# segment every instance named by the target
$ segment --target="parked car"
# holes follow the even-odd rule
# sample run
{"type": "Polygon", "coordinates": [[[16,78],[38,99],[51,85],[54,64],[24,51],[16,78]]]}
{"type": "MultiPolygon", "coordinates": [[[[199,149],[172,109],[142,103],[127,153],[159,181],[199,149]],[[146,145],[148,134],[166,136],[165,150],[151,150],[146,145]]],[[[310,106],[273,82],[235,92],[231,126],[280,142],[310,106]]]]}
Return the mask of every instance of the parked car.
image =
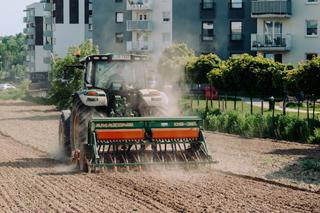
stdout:
{"type": "Polygon", "coordinates": [[[195,84],[191,86],[190,93],[196,95],[202,95],[209,100],[214,100],[218,99],[218,95],[219,95],[217,90],[214,86],[205,84],[195,84]]]}
{"type": "Polygon", "coordinates": [[[17,88],[13,85],[9,83],[2,83],[4,84],[0,84],[0,89],[1,91],[4,90],[15,89],[17,88]]]}
{"type": "Polygon", "coordinates": [[[218,98],[218,92],[214,86],[206,86],[204,89],[204,91],[206,99],[211,100],[217,100],[218,98]]]}

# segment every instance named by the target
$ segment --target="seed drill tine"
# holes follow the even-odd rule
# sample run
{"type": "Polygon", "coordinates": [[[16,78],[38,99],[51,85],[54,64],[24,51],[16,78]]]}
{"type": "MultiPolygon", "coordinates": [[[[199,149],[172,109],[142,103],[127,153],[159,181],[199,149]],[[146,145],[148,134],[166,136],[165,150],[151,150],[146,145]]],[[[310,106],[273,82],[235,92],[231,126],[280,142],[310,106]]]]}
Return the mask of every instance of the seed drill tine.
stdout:
{"type": "Polygon", "coordinates": [[[92,136],[93,138],[93,148],[92,146],[94,157],[95,155],[94,162],[96,164],[98,163],[99,155],[97,151],[97,146],[96,133],[94,132],[92,136]]]}
{"type": "Polygon", "coordinates": [[[178,147],[179,147],[182,158],[183,158],[187,163],[188,161],[185,155],[184,151],[181,147],[180,143],[178,143],[178,147]]]}
{"type": "Polygon", "coordinates": [[[176,156],[174,150],[174,146],[171,142],[171,146],[174,159],[175,163],[177,161],[176,156]]]}
{"type": "Polygon", "coordinates": [[[159,149],[161,158],[161,161],[164,162],[164,158],[161,146],[162,146],[161,142],[159,145],[159,149]]]}

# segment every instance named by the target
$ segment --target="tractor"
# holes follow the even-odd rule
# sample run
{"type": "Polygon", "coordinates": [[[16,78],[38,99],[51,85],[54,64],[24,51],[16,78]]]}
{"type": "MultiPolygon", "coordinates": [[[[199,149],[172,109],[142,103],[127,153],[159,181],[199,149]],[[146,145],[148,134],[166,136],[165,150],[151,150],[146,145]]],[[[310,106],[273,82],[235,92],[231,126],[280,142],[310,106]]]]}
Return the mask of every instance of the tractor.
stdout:
{"type": "Polygon", "coordinates": [[[152,164],[187,164],[210,163],[212,159],[208,152],[203,132],[200,127],[202,120],[197,117],[170,117],[168,114],[170,102],[167,95],[157,87],[156,78],[150,70],[150,58],[143,55],[124,55],[102,54],[88,56],[80,60],[79,64],[68,66],[83,70],[83,88],[73,94],[71,109],[62,111],[59,128],[59,145],[65,156],[72,159],[81,171],[86,172],[96,171],[97,169],[140,168],[152,164]]]}

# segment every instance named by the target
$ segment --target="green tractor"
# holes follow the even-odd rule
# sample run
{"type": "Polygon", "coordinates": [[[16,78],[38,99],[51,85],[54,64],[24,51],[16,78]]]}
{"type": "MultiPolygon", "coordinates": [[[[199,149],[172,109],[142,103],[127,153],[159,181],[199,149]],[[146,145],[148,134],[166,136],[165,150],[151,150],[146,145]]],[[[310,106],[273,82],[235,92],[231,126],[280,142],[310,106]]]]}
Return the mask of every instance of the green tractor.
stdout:
{"type": "Polygon", "coordinates": [[[140,168],[150,164],[186,164],[211,163],[212,159],[208,152],[203,133],[200,128],[201,120],[197,117],[169,117],[170,102],[166,94],[156,88],[155,78],[150,75],[149,59],[145,56],[133,55],[126,55],[120,56],[108,54],[104,55],[91,55],[80,60],[80,65],[70,65],[83,70],[84,82],[83,88],[73,95],[73,103],[71,109],[62,111],[59,129],[59,141],[60,147],[66,156],[76,162],[81,171],[88,172],[101,168],[115,169],[120,168],[140,168]]]}

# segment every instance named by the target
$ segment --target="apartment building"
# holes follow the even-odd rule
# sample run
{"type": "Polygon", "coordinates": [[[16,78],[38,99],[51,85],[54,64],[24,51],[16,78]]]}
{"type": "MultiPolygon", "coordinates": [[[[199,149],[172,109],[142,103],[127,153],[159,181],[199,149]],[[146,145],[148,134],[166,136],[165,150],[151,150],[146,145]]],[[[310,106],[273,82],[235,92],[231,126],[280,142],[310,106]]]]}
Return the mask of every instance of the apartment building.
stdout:
{"type": "Polygon", "coordinates": [[[24,32],[27,36],[27,66],[30,73],[30,77],[32,84],[35,88],[48,86],[48,73],[51,68],[51,61],[54,56],[64,57],[67,53],[69,47],[81,44],[85,41],[91,39],[92,35],[92,26],[91,22],[92,10],[92,5],[91,0],[42,0],[27,6],[24,21],[26,25],[24,32]]]}
{"type": "Polygon", "coordinates": [[[183,42],[187,43],[189,47],[193,48],[197,54],[211,52],[215,53],[224,59],[237,54],[248,53],[253,55],[256,53],[250,49],[250,34],[256,32],[256,19],[250,17],[251,7],[251,0],[190,0],[186,1],[182,0],[173,0],[173,42],[183,42]]]}
{"type": "Polygon", "coordinates": [[[93,42],[99,46],[101,52],[126,53],[154,53],[161,52],[162,49],[171,44],[172,38],[172,0],[107,0],[95,0],[93,3],[93,42]]]}
{"type": "MultiPolygon", "coordinates": [[[[48,40],[51,41],[49,37],[47,37],[49,28],[46,24],[51,15],[50,12],[45,10],[42,3],[38,2],[27,6],[26,11],[26,17],[24,17],[24,21],[26,24],[26,28],[24,29],[27,39],[26,41],[27,45],[27,49],[26,64],[27,68],[30,73],[30,79],[33,83],[42,85],[47,83],[48,79],[48,72],[50,69],[50,63],[51,51],[45,48],[45,45],[48,40]]],[[[51,23],[48,24],[51,26],[51,23]]]]}
{"type": "Polygon", "coordinates": [[[250,17],[251,5],[249,0],[235,0],[225,1],[203,0],[107,0],[95,0],[93,3],[93,26],[94,30],[93,35],[93,42],[98,45],[103,52],[114,52],[123,53],[130,52],[137,53],[146,52],[155,54],[158,53],[173,42],[183,42],[195,50],[197,54],[213,52],[223,58],[227,58],[231,55],[245,53],[243,52],[254,54],[250,48],[250,34],[256,32],[256,20],[250,17]]]}
{"type": "Polygon", "coordinates": [[[251,50],[256,51],[268,58],[272,58],[276,61],[287,63],[296,64],[301,61],[311,58],[320,54],[320,32],[319,28],[320,20],[320,0],[253,0],[251,15],[253,18],[257,18],[257,33],[251,35],[251,50]]]}

